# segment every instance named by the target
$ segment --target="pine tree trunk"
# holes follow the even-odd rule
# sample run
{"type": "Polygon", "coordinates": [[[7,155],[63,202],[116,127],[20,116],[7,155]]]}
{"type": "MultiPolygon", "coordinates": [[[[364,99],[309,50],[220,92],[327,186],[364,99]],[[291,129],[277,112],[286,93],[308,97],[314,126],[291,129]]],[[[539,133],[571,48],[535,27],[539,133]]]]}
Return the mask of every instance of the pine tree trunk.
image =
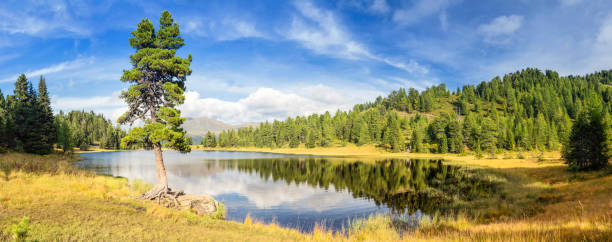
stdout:
{"type": "MultiPolygon", "coordinates": [[[[163,155],[160,141],[153,144],[153,148],[155,156],[156,170],[156,186],[149,191],[139,196],[140,199],[147,200],[159,199],[163,196],[167,195],[170,190],[168,184],[165,166],[163,160],[163,155]]],[[[151,123],[157,123],[157,117],[156,115],[157,109],[154,104],[151,104],[150,109],[151,123]]]]}
{"type": "Polygon", "coordinates": [[[167,179],[165,166],[163,160],[161,145],[159,142],[154,144],[153,145],[155,157],[156,169],[156,185],[157,187],[168,188],[168,183],[167,179]]]}

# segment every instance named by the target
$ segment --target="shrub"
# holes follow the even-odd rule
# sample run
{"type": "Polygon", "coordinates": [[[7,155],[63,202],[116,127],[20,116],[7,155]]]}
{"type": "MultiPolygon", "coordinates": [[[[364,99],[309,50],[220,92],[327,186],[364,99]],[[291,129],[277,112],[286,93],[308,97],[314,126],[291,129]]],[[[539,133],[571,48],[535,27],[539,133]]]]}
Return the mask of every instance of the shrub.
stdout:
{"type": "Polygon", "coordinates": [[[23,242],[27,241],[28,233],[30,230],[30,221],[28,217],[23,217],[21,221],[17,224],[14,224],[11,229],[10,229],[6,235],[10,237],[12,237],[13,241],[22,242],[23,242]]]}

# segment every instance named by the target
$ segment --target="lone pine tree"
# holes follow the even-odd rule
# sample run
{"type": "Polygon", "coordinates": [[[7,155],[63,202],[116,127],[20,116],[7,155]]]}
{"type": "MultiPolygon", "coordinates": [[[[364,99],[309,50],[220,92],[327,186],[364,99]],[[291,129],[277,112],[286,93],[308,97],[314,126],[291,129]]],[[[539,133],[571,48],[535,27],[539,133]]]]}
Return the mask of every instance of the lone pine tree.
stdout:
{"type": "Polygon", "coordinates": [[[133,37],[129,39],[130,46],[135,49],[136,53],[130,56],[132,69],[124,71],[120,81],[132,84],[128,90],[122,92],[120,96],[128,105],[128,110],[117,121],[121,124],[132,124],[137,120],[144,120],[144,127],[136,127],[130,130],[129,134],[121,140],[123,147],[136,143],[146,143],[145,147],[150,147],[154,150],[156,167],[156,186],[139,197],[143,199],[153,199],[168,194],[170,190],[168,184],[162,153],[162,141],[166,147],[188,153],[191,149],[187,142],[184,131],[179,127],[186,120],[180,116],[180,112],[176,107],[184,102],[184,94],[186,77],[191,74],[190,64],[192,60],[191,54],[186,58],[177,57],[175,52],[185,44],[180,36],[179,25],[175,23],[168,10],[161,13],[159,28],[157,32],[149,19],[142,19],[136,30],[132,32],[133,37]]]}

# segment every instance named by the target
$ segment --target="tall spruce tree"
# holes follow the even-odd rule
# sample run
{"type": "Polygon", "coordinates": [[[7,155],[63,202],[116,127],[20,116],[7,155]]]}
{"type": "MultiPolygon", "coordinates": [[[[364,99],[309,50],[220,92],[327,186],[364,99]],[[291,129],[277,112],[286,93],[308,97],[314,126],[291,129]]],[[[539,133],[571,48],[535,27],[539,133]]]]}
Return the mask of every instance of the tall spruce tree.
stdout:
{"type": "Polygon", "coordinates": [[[40,131],[40,136],[42,144],[40,152],[42,154],[48,153],[52,151],[54,145],[57,141],[57,133],[55,129],[54,116],[51,107],[51,103],[46,85],[45,79],[41,75],[38,90],[38,123],[40,131]]]}
{"type": "Polygon", "coordinates": [[[133,37],[129,39],[130,45],[137,52],[130,56],[132,69],[124,71],[121,81],[132,84],[128,90],[123,92],[120,97],[128,104],[128,111],[117,120],[119,124],[132,124],[137,120],[144,120],[144,126],[131,129],[128,135],[121,140],[123,146],[135,143],[147,143],[152,146],[155,156],[157,182],[154,188],[139,197],[143,199],[153,199],[171,192],[169,188],[162,153],[162,141],[169,148],[175,149],[183,152],[189,152],[191,149],[187,142],[184,131],[179,127],[186,120],[180,116],[180,112],[176,107],[184,102],[185,81],[187,76],[191,74],[190,64],[192,60],[191,54],[186,58],[177,57],[175,52],[185,44],[180,36],[179,25],[175,23],[169,11],[163,11],[160,18],[159,28],[157,32],[149,19],[143,19],[132,33],[133,37]]]}

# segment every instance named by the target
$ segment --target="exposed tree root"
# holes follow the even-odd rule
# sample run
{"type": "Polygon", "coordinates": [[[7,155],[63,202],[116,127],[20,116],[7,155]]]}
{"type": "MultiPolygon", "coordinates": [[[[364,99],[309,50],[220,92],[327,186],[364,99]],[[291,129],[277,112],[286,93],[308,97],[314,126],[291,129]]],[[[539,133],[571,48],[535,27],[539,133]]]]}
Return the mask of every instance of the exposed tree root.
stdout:
{"type": "Polygon", "coordinates": [[[181,205],[177,199],[177,198],[185,193],[181,190],[173,191],[169,188],[165,186],[160,186],[158,185],[149,191],[139,196],[138,195],[138,199],[145,200],[157,200],[158,204],[162,204],[166,207],[170,207],[179,208],[181,205]]]}

